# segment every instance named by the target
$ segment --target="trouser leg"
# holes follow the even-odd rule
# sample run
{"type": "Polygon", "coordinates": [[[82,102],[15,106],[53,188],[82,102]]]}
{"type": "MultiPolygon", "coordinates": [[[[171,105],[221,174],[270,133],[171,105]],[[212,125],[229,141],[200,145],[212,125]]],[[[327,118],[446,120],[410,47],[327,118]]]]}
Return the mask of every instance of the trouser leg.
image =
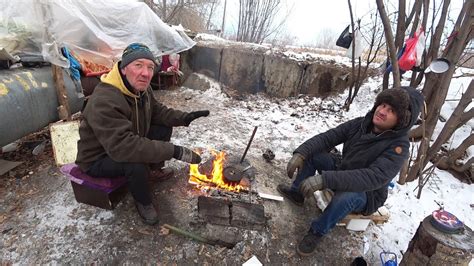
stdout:
{"type": "Polygon", "coordinates": [[[318,153],[310,157],[305,159],[304,164],[302,168],[292,184],[291,190],[300,193],[299,189],[300,185],[307,177],[312,176],[318,171],[320,173],[321,171],[334,170],[336,169],[335,160],[331,154],[327,153],[318,153]]]}
{"type": "Polygon", "coordinates": [[[313,233],[318,233],[323,235],[329,232],[335,225],[349,214],[353,212],[362,212],[365,208],[367,200],[366,192],[338,192],[336,191],[330,203],[329,204],[320,216],[312,221],[311,226],[313,233]]]}
{"type": "MultiPolygon", "coordinates": [[[[147,137],[150,139],[155,140],[159,140],[169,142],[171,138],[172,134],[172,127],[170,127],[159,125],[152,125],[148,133],[147,137]]],[[[149,166],[153,169],[160,169],[165,166],[164,165],[164,161],[158,163],[152,164],[149,166]]]]}
{"type": "Polygon", "coordinates": [[[134,163],[121,163],[113,161],[110,157],[107,156],[99,160],[94,163],[87,173],[92,176],[99,177],[111,177],[123,176],[127,177],[128,183],[128,189],[132,195],[134,199],[144,205],[148,205],[152,203],[152,199],[150,191],[147,182],[149,171],[146,164],[134,163]]]}

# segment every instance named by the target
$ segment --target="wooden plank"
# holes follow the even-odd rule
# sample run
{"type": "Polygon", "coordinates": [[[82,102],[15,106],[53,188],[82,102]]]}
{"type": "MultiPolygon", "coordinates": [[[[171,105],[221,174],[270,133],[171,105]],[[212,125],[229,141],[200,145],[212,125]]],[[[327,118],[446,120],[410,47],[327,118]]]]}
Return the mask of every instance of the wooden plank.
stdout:
{"type": "Polygon", "coordinates": [[[1,159],[0,160],[0,176],[8,172],[19,165],[23,163],[24,162],[9,161],[1,159]]]}
{"type": "Polygon", "coordinates": [[[283,197],[282,196],[278,196],[265,193],[261,192],[258,192],[258,194],[261,198],[273,200],[278,201],[284,201],[283,197]]]}
{"type": "Polygon", "coordinates": [[[64,83],[63,73],[62,68],[53,64],[52,65],[52,74],[56,89],[58,101],[58,112],[60,120],[65,120],[70,121],[71,119],[71,114],[69,106],[67,92],[64,83]]]}

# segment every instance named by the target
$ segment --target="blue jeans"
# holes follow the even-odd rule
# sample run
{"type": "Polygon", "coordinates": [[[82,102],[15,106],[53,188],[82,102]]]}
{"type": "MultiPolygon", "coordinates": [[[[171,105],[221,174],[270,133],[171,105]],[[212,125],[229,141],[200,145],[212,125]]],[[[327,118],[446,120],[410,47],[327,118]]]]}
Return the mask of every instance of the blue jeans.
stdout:
{"type": "MultiPolygon", "coordinates": [[[[349,214],[353,212],[362,212],[365,208],[367,201],[367,197],[365,192],[357,192],[335,191],[335,193],[330,203],[318,218],[314,219],[311,224],[311,229],[313,233],[318,233],[322,235],[326,234],[340,221],[349,214]]],[[[318,153],[309,158],[306,158],[303,167],[293,183],[292,182],[291,190],[299,193],[299,187],[302,181],[308,177],[314,175],[317,170],[320,174],[321,171],[336,170],[336,159],[328,153],[318,153]]]]}

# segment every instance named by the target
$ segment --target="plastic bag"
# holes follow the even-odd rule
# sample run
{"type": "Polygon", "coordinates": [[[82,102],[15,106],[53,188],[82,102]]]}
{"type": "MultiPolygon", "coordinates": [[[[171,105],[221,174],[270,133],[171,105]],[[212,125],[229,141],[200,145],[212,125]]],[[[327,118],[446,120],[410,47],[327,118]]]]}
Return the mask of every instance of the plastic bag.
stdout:
{"type": "Polygon", "coordinates": [[[406,71],[411,70],[412,68],[421,64],[421,58],[423,54],[425,38],[424,36],[424,32],[422,28],[420,28],[413,37],[406,40],[405,44],[405,48],[404,52],[399,60],[398,64],[400,69],[406,71]]]}
{"type": "Polygon", "coordinates": [[[340,35],[336,42],[336,45],[348,49],[352,41],[353,37],[352,38],[352,33],[349,32],[350,25],[348,25],[340,35]]]}
{"type": "Polygon", "coordinates": [[[365,48],[364,42],[362,42],[362,36],[359,29],[356,29],[354,33],[354,37],[346,53],[346,56],[350,58],[352,58],[352,45],[355,45],[354,54],[354,58],[359,58],[362,54],[362,53],[365,48]]]}
{"type": "Polygon", "coordinates": [[[421,65],[423,53],[424,53],[426,38],[423,30],[421,30],[418,41],[416,45],[416,62],[415,66],[417,66],[417,67],[421,65]]]}

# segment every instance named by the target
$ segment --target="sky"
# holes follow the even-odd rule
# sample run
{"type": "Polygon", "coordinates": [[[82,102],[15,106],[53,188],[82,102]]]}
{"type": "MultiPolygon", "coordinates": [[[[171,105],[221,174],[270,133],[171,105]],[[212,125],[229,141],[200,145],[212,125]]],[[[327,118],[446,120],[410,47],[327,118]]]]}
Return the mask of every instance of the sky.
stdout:
{"type": "MultiPolygon", "coordinates": [[[[350,22],[350,16],[347,0],[332,0],[328,1],[306,0],[282,0],[285,9],[290,10],[285,27],[288,35],[294,37],[295,44],[306,45],[314,44],[319,39],[318,34],[331,32],[337,37],[350,22]]],[[[354,19],[361,18],[363,22],[369,20],[368,13],[376,9],[376,1],[362,0],[351,0],[352,8],[354,19]]],[[[227,0],[227,6],[226,33],[236,32],[238,20],[238,0],[227,0]]],[[[452,16],[456,16],[462,6],[463,0],[451,0],[451,10],[452,16]]],[[[387,9],[394,10],[397,4],[393,5],[384,0],[387,9]]],[[[413,0],[407,0],[407,6],[412,6],[413,0]]],[[[285,17],[284,12],[279,16],[285,17]]],[[[222,19],[221,15],[218,16],[222,19]]]]}
{"type": "MultiPolygon", "coordinates": [[[[318,34],[325,32],[331,32],[337,35],[344,30],[345,27],[350,24],[350,17],[348,5],[346,0],[315,1],[313,0],[292,0],[294,5],[291,13],[288,19],[287,30],[297,37],[300,43],[310,44],[318,40],[318,34]]],[[[371,9],[375,8],[375,3],[369,3],[369,1],[352,1],[352,7],[354,18],[360,18],[367,14],[371,9]]]]}

